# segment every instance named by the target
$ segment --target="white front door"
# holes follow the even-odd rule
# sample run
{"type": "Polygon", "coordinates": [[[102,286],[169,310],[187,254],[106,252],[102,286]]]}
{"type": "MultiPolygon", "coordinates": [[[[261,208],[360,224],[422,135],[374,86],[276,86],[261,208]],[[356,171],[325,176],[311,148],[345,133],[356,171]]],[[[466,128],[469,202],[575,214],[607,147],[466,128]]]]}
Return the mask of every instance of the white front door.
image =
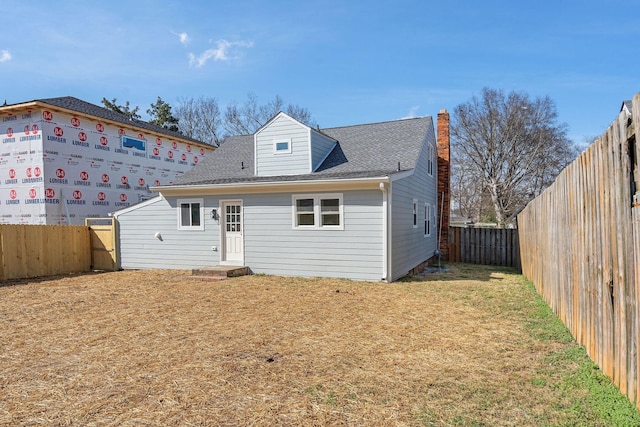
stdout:
{"type": "Polygon", "coordinates": [[[243,222],[242,201],[229,201],[222,204],[223,219],[222,230],[223,237],[222,241],[224,246],[223,251],[223,257],[222,262],[227,264],[236,265],[243,265],[243,222]]]}

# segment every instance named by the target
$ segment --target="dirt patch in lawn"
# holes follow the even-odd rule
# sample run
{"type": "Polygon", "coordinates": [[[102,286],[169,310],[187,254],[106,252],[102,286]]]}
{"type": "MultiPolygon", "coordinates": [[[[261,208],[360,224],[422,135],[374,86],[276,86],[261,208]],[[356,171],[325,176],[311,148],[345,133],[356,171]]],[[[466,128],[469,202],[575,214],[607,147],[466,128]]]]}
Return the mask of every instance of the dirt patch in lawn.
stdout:
{"type": "Polygon", "coordinates": [[[195,281],[184,271],[128,271],[22,282],[0,288],[0,424],[5,425],[378,425],[524,425],[553,424],[563,408],[561,397],[539,383],[546,355],[562,346],[575,344],[536,339],[526,328],[528,312],[534,308],[533,293],[520,276],[483,267],[461,269],[453,266],[445,273],[429,275],[416,281],[387,284],[337,280],[249,276],[216,282],[195,281]]]}

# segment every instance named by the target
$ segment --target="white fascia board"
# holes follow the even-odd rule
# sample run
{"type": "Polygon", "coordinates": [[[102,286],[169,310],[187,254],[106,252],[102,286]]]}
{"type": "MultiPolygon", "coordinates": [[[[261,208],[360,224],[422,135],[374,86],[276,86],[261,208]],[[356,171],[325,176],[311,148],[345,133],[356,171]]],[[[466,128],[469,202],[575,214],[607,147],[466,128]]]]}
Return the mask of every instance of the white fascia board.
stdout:
{"type": "Polygon", "coordinates": [[[255,176],[258,176],[258,163],[257,154],[258,150],[257,147],[257,137],[258,133],[256,132],[253,136],[253,152],[254,160],[253,158],[254,166],[254,170],[253,172],[255,176]]]}
{"type": "Polygon", "coordinates": [[[310,127],[292,117],[285,113],[281,111],[280,111],[270,119],[253,134],[257,136],[265,129],[270,126],[270,124],[280,117],[283,116],[295,122],[305,128],[310,129],[312,129],[310,127]]]}
{"type": "Polygon", "coordinates": [[[307,128],[307,137],[308,147],[307,147],[309,155],[308,156],[309,164],[308,171],[311,172],[315,172],[315,168],[313,166],[313,157],[312,136],[312,132],[311,128],[307,128]]]}
{"type": "Polygon", "coordinates": [[[151,187],[150,190],[154,192],[159,192],[164,195],[210,195],[233,194],[268,193],[311,191],[358,190],[365,189],[378,189],[381,182],[388,183],[390,181],[388,176],[379,176],[381,177],[348,179],[287,181],[279,182],[270,181],[266,182],[236,183],[211,185],[213,184],[193,185],[178,185],[159,187],[151,187]]]}
{"type": "Polygon", "coordinates": [[[115,217],[116,219],[121,215],[155,203],[160,201],[164,199],[163,195],[160,194],[152,198],[146,200],[142,202],[136,203],[125,208],[109,213],[109,217],[115,217]]]}

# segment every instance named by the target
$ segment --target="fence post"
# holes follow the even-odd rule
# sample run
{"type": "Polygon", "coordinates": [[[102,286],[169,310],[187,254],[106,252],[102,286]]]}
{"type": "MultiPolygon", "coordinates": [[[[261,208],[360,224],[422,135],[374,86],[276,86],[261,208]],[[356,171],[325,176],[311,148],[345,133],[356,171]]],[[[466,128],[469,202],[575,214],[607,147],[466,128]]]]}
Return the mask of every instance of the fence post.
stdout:
{"type": "Polygon", "coordinates": [[[0,225],[0,281],[2,281],[6,279],[5,274],[5,270],[4,263],[5,265],[4,254],[4,247],[5,247],[3,235],[4,225],[0,225]]]}

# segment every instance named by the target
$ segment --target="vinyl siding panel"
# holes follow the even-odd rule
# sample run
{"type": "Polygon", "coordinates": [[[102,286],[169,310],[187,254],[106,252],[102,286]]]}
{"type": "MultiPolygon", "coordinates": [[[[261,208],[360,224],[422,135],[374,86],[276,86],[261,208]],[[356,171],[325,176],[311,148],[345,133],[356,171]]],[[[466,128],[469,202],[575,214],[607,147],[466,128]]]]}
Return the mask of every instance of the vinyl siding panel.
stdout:
{"type": "Polygon", "coordinates": [[[210,198],[205,198],[204,230],[185,231],[177,229],[177,217],[176,198],[170,198],[166,200],[162,199],[156,202],[118,216],[120,235],[120,249],[121,267],[125,269],[187,269],[219,264],[219,253],[211,250],[212,245],[219,245],[219,226],[210,217],[209,213],[214,206],[210,198]],[[161,232],[162,242],[154,236],[156,232],[161,232]]]}
{"type": "Polygon", "coordinates": [[[246,263],[254,272],[278,275],[316,277],[339,277],[363,280],[379,281],[382,276],[382,194],[378,191],[352,191],[343,193],[344,217],[344,230],[302,230],[293,228],[292,195],[288,193],[261,196],[257,195],[244,199],[245,207],[245,251],[246,263]]]}
{"type": "Polygon", "coordinates": [[[309,128],[285,116],[278,116],[270,123],[255,135],[256,151],[256,175],[261,176],[293,175],[310,173],[310,132],[309,128]],[[286,139],[291,141],[291,153],[274,154],[274,140],[286,139]]]}
{"type": "MultiPolygon", "coordinates": [[[[319,277],[336,277],[377,281],[381,280],[383,267],[382,204],[382,193],[378,191],[351,191],[342,193],[344,230],[302,230],[293,228],[292,197],[290,193],[245,195],[236,198],[224,196],[223,200],[237,199],[242,200],[243,206],[245,264],[255,273],[290,276],[319,277]]],[[[118,216],[120,231],[121,267],[126,269],[165,268],[173,269],[196,268],[219,264],[220,252],[211,251],[212,244],[222,249],[219,223],[210,218],[209,212],[214,208],[219,208],[220,200],[216,197],[205,197],[205,231],[177,231],[176,198],[171,197],[118,216]],[[153,236],[156,232],[162,233],[163,242],[153,236]]]]}
{"type": "Polygon", "coordinates": [[[435,225],[439,208],[437,204],[437,171],[434,165],[433,175],[429,175],[427,171],[427,161],[429,153],[428,144],[432,144],[435,151],[435,137],[432,131],[428,133],[426,142],[421,152],[413,174],[406,178],[392,182],[392,272],[392,280],[396,280],[406,274],[412,269],[433,256],[437,248],[437,234],[435,225]],[[424,237],[424,215],[425,203],[429,203],[432,207],[432,231],[430,236],[424,237]],[[417,199],[417,228],[413,226],[413,199],[417,199]]]}
{"type": "Polygon", "coordinates": [[[315,132],[311,132],[312,165],[312,169],[315,170],[328,155],[332,151],[336,144],[334,140],[328,137],[321,134],[315,132]]]}

